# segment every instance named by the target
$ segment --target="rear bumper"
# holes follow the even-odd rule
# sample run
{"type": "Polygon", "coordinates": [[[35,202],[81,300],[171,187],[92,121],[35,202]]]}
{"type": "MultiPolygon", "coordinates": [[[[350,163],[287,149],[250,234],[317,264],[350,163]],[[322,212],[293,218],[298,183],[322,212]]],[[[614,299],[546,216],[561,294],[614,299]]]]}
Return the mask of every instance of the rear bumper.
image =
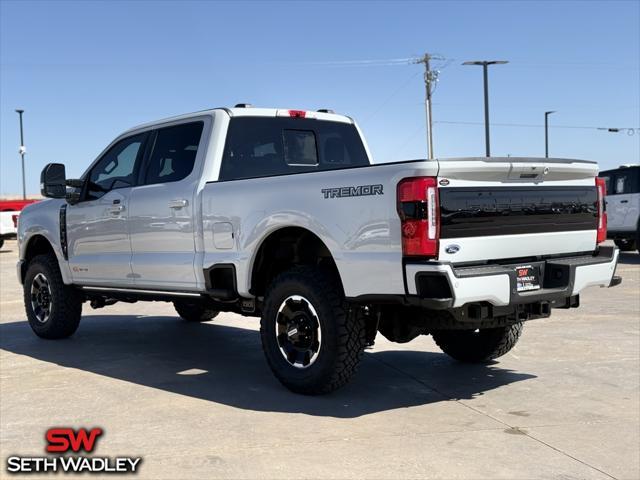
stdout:
{"type": "Polygon", "coordinates": [[[591,286],[610,287],[620,283],[621,279],[614,276],[620,250],[614,247],[600,247],[596,254],[550,258],[545,260],[525,263],[539,268],[541,289],[525,292],[518,292],[516,288],[516,267],[522,263],[468,267],[457,267],[447,263],[406,263],[405,268],[406,289],[409,297],[413,302],[432,309],[446,309],[460,307],[469,304],[486,302],[494,306],[502,306],[543,302],[549,302],[553,306],[573,306],[571,298],[577,296],[585,288],[591,286]]]}

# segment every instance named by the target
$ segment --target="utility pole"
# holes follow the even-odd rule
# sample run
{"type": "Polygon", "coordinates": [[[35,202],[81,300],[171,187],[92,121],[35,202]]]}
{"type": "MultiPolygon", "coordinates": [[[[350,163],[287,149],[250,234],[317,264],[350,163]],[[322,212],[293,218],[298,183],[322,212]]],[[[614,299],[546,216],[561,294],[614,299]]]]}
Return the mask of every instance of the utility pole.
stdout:
{"type": "Polygon", "coordinates": [[[16,109],[15,111],[19,114],[20,132],[20,141],[19,154],[21,155],[22,171],[22,181],[23,199],[26,199],[26,192],[25,173],[25,169],[24,158],[26,151],[24,144],[23,125],[23,120],[22,118],[24,111],[23,109],[16,109]]]}
{"type": "Polygon", "coordinates": [[[545,128],[545,158],[548,158],[549,154],[548,141],[548,116],[551,114],[556,112],[554,111],[547,111],[544,113],[545,119],[545,124],[544,122],[545,128]]]}
{"type": "Polygon", "coordinates": [[[427,136],[428,158],[433,160],[434,156],[433,149],[432,104],[432,96],[435,85],[438,79],[439,71],[430,70],[430,61],[434,59],[441,60],[442,57],[432,55],[426,52],[423,57],[417,59],[414,63],[425,65],[424,81],[425,83],[425,106],[426,116],[427,136]]]}
{"type": "Polygon", "coordinates": [[[486,157],[490,157],[490,144],[489,121],[489,106],[488,83],[488,65],[505,64],[509,61],[498,61],[468,61],[463,63],[462,65],[474,65],[483,67],[484,93],[484,109],[485,131],[485,139],[486,157]]]}

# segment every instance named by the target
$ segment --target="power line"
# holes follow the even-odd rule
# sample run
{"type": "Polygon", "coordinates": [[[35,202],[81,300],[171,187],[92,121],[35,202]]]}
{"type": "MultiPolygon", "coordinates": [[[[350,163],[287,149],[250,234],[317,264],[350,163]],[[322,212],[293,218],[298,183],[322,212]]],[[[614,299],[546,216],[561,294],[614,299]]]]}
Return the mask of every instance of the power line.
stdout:
{"type": "Polygon", "coordinates": [[[392,58],[388,59],[370,59],[354,60],[334,61],[304,62],[298,63],[298,65],[321,66],[343,66],[347,67],[352,66],[382,66],[405,65],[411,63],[416,59],[413,58],[392,58]]]}
{"type": "MultiPolygon", "coordinates": [[[[556,62],[540,61],[511,60],[512,67],[538,69],[542,67],[563,68],[614,68],[638,70],[640,65],[629,63],[580,61],[565,60],[556,62]]],[[[394,66],[405,65],[408,63],[412,63],[423,57],[400,57],[398,58],[366,59],[336,60],[305,62],[296,63],[296,65],[350,67],[359,67],[394,66]]],[[[454,58],[446,58],[447,63],[439,68],[441,70],[448,66],[452,62],[461,60],[454,58]]],[[[445,60],[443,57],[438,60],[445,60]]]]}
{"type": "Polygon", "coordinates": [[[376,109],[375,109],[359,123],[364,124],[368,122],[384,108],[392,98],[396,96],[399,92],[403,90],[405,86],[411,82],[420,72],[415,72],[398,86],[389,96],[377,105],[376,109]]]}
{"type": "MultiPolygon", "coordinates": [[[[603,130],[615,133],[626,131],[628,135],[632,135],[637,132],[640,133],[640,127],[600,127],[586,126],[564,125],[553,125],[548,128],[582,129],[595,130],[603,130]]],[[[541,128],[545,125],[537,124],[504,123],[491,123],[492,126],[514,127],[535,128],[541,128]]],[[[484,125],[484,122],[460,121],[450,121],[440,120],[433,123],[445,124],[464,125],[484,125]]]]}

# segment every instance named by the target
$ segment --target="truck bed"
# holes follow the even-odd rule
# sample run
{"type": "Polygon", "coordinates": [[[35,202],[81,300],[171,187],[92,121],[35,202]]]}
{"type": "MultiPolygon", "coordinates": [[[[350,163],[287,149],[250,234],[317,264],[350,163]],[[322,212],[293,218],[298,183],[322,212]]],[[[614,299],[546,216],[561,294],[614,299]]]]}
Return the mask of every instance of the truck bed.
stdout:
{"type": "Polygon", "coordinates": [[[223,237],[226,231],[233,231],[236,250],[205,249],[203,263],[211,264],[233,257],[237,263],[238,289],[248,293],[250,272],[242,268],[243,262],[256,251],[265,235],[285,226],[298,226],[314,233],[326,244],[335,260],[348,294],[354,296],[375,293],[401,293],[405,292],[400,220],[397,203],[397,185],[402,179],[412,177],[435,177],[438,182],[441,224],[438,257],[427,261],[472,265],[501,260],[593,252],[596,247],[596,163],[581,160],[482,157],[429,160],[412,160],[327,171],[208,183],[202,193],[204,232],[213,232],[214,241],[223,237]]]}

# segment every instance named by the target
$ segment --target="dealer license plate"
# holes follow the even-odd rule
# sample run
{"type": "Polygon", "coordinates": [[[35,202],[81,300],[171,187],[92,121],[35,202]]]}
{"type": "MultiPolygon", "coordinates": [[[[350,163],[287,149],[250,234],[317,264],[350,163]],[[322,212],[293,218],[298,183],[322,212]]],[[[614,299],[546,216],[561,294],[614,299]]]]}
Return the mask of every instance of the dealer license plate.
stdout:
{"type": "Polygon", "coordinates": [[[540,289],[539,276],[539,268],[535,266],[527,265],[523,266],[519,266],[515,268],[516,274],[517,291],[520,292],[540,289]]]}

